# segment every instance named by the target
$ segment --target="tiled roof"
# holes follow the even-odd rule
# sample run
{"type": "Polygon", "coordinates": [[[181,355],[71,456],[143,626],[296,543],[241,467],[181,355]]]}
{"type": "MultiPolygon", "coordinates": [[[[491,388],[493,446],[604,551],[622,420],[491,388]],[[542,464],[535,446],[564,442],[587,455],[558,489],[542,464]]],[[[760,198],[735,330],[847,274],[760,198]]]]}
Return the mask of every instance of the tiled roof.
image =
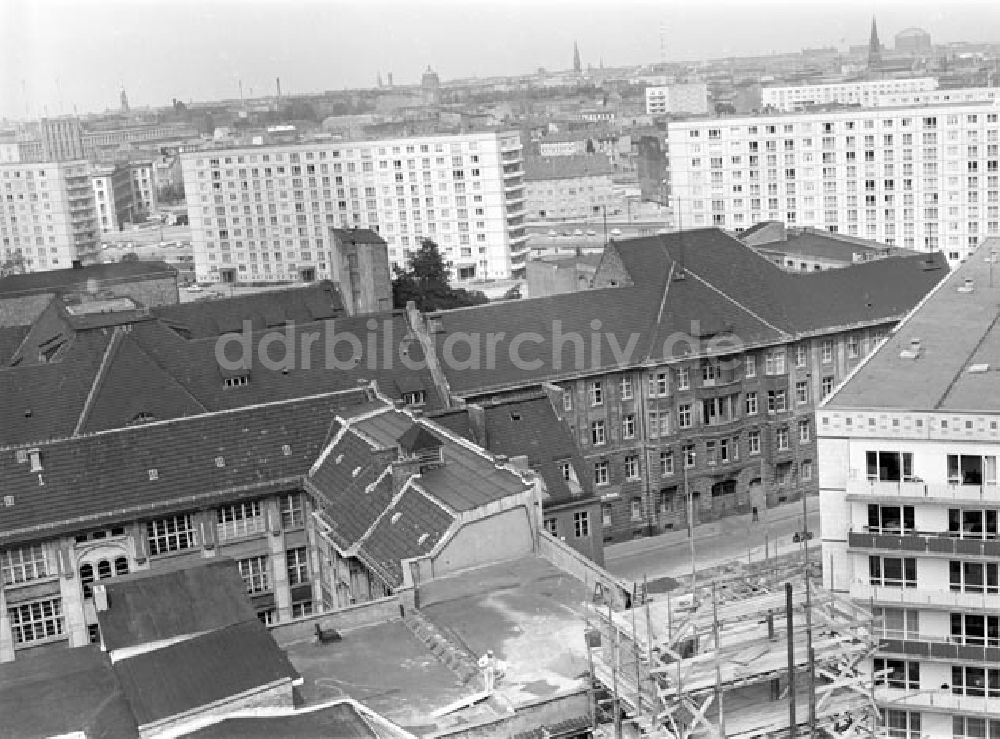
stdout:
{"type": "Polygon", "coordinates": [[[19,653],[15,661],[0,663],[0,736],[28,739],[66,735],[80,732],[87,737],[106,739],[138,736],[138,728],[113,671],[108,656],[94,645],[72,649],[58,648],[54,651],[31,651],[19,653]]]}
{"type": "Polygon", "coordinates": [[[176,569],[143,571],[101,582],[107,591],[109,608],[97,613],[103,643],[109,651],[224,628],[257,618],[248,598],[246,588],[235,561],[226,557],[199,562],[193,567],[188,561],[176,569]],[[193,607],[177,607],[186,603],[193,607]]]}
{"type": "Polygon", "coordinates": [[[827,409],[890,409],[934,412],[1000,412],[1000,384],[997,370],[1000,366],[1000,309],[998,303],[1000,269],[994,277],[991,252],[1000,250],[1000,239],[989,239],[949,276],[888,338],[881,348],[869,357],[822,406],[827,409]],[[916,357],[912,355],[914,340],[920,342],[916,357]]]}
{"type": "Polygon", "coordinates": [[[266,292],[230,298],[177,304],[153,309],[153,315],[185,338],[201,338],[218,336],[224,333],[243,331],[243,321],[250,321],[252,329],[283,328],[287,322],[305,324],[345,315],[343,300],[336,286],[331,281],[322,281],[305,287],[266,292]]]}
{"type": "Polygon", "coordinates": [[[132,712],[140,726],[157,721],[279,681],[297,679],[299,675],[263,624],[254,618],[247,621],[116,662],[113,667],[132,712]]]}
{"type": "Polygon", "coordinates": [[[358,401],[360,392],[330,394],[160,422],[39,444],[43,472],[32,474],[27,463],[17,463],[15,450],[0,451],[0,490],[14,498],[14,505],[0,507],[0,541],[22,540],[79,528],[86,522],[105,521],[129,515],[159,516],[168,511],[190,509],[196,500],[258,496],[270,492],[300,488],[301,480],[318,456],[338,411],[358,401]]]}
{"type": "Polygon", "coordinates": [[[10,297],[38,292],[59,292],[86,286],[88,280],[107,281],[138,281],[152,279],[174,278],[176,270],[164,262],[158,261],[139,261],[89,265],[79,268],[71,268],[7,276],[0,279],[0,297],[10,297]]]}
{"type": "Polygon", "coordinates": [[[10,327],[0,327],[0,368],[4,367],[14,355],[16,351],[30,331],[31,326],[14,326],[10,327]]]}
{"type": "Polygon", "coordinates": [[[526,156],[524,160],[524,178],[526,182],[587,177],[604,176],[610,177],[614,173],[614,168],[606,156],[599,154],[578,155],[543,157],[526,156]]]}
{"type": "Polygon", "coordinates": [[[798,274],[786,272],[716,228],[612,242],[597,273],[598,283],[608,275],[606,264],[621,263],[625,274],[625,285],[438,313],[443,330],[433,337],[440,349],[450,333],[481,338],[477,365],[468,361],[468,341],[456,341],[452,353],[457,362],[441,362],[453,391],[467,396],[534,382],[598,372],[703,353],[705,343],[714,338],[718,354],[790,340],[797,335],[867,322],[886,322],[904,315],[947,271],[941,254],[896,257],[818,273],[798,274]],[[491,333],[503,333],[491,367],[483,350],[491,333]],[[519,335],[525,340],[512,358],[512,340],[519,335]],[[578,334],[580,343],[563,337],[578,334]]]}

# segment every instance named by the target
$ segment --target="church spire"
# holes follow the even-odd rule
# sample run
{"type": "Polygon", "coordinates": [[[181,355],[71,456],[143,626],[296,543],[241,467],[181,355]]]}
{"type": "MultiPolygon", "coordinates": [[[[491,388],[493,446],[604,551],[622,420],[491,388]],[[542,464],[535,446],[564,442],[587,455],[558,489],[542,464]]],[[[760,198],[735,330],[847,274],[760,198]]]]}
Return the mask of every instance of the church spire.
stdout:
{"type": "Polygon", "coordinates": [[[582,67],[580,55],[577,43],[578,42],[574,41],[574,45],[573,66],[574,72],[578,74],[582,72],[582,67]]]}
{"type": "Polygon", "coordinates": [[[868,66],[870,70],[877,70],[881,63],[881,44],[879,40],[876,24],[876,21],[873,15],[868,54],[868,66]]]}

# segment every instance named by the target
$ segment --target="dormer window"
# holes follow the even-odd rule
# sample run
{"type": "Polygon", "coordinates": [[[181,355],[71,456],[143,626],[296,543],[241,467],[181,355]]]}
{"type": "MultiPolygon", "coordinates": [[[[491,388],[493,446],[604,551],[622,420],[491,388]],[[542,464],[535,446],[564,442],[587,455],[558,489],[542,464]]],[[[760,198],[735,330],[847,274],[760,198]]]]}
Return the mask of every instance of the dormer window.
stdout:
{"type": "Polygon", "coordinates": [[[415,423],[397,440],[398,446],[398,458],[399,462],[415,464],[421,473],[444,464],[443,449],[443,444],[437,437],[425,428],[415,423]]]}
{"type": "Polygon", "coordinates": [[[426,390],[416,390],[410,392],[404,393],[403,397],[404,401],[407,406],[423,406],[426,402],[426,390]]]}
{"type": "Polygon", "coordinates": [[[224,386],[227,388],[234,388],[246,386],[249,384],[249,375],[241,375],[239,376],[228,377],[224,379],[224,386]]]}
{"type": "Polygon", "coordinates": [[[156,417],[152,414],[145,411],[141,411],[133,417],[128,425],[132,425],[148,423],[156,420],[156,417]]]}
{"type": "Polygon", "coordinates": [[[38,448],[28,450],[28,458],[30,462],[30,472],[35,473],[42,472],[43,468],[41,460],[41,452],[38,448]]]}

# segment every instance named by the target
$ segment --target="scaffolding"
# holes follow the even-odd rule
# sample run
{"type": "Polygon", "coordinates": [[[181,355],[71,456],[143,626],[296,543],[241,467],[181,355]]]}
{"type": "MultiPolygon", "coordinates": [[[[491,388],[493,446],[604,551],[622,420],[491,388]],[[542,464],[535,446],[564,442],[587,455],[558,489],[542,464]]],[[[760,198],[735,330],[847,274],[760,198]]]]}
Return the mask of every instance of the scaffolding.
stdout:
{"type": "Polygon", "coordinates": [[[668,739],[702,738],[870,737],[879,735],[879,713],[875,703],[869,661],[878,644],[871,613],[847,599],[817,587],[801,563],[734,565],[718,576],[698,582],[695,590],[678,590],[655,599],[635,598],[630,609],[616,610],[596,604],[589,617],[588,638],[592,676],[600,694],[596,704],[614,726],[615,737],[647,736],[668,739]]]}

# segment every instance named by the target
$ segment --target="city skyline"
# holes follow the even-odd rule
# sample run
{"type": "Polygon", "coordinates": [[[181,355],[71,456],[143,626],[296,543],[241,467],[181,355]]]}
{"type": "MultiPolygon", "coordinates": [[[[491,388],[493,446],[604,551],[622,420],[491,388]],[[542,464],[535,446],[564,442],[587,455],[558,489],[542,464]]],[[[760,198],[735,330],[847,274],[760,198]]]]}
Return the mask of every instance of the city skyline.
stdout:
{"type": "Polygon", "coordinates": [[[666,60],[679,61],[792,52],[808,47],[863,45],[874,14],[883,43],[891,48],[894,34],[913,25],[927,29],[935,43],[954,41],[991,42],[991,21],[1000,21],[1000,7],[973,0],[959,4],[908,4],[890,1],[847,4],[770,2],[751,6],[724,2],[682,3],[667,8],[643,1],[607,7],[553,1],[536,6],[520,2],[423,3],[418,6],[389,2],[316,2],[235,4],[229,0],[168,5],[157,0],[131,3],[40,1],[14,0],[0,8],[5,27],[24,29],[5,48],[0,85],[0,117],[18,119],[116,109],[122,84],[134,108],[167,106],[172,98],[195,101],[238,98],[241,90],[247,98],[274,94],[277,76],[286,95],[375,86],[376,76],[392,74],[397,85],[416,84],[428,64],[445,79],[526,74],[542,67],[551,70],[571,69],[574,42],[578,43],[584,66],[623,66],[654,63],[661,59],[660,27],[664,29],[666,60]],[[606,32],[609,12],[621,27],[613,37],[606,32]],[[724,27],[716,24],[723,11],[728,21],[724,27]],[[480,29],[490,29],[486,45],[480,29]]]}

